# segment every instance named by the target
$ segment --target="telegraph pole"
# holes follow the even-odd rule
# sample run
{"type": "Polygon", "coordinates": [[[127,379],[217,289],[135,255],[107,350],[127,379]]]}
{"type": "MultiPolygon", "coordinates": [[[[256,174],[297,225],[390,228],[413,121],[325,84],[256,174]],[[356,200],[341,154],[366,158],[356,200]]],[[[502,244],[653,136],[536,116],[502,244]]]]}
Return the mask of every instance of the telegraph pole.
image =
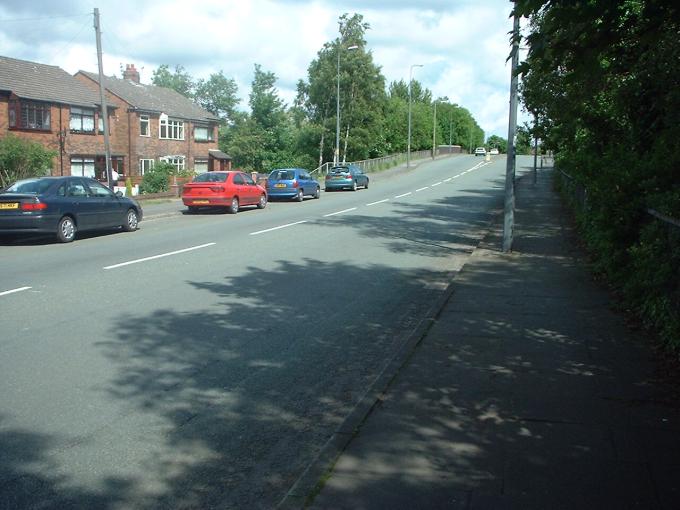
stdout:
{"type": "Polygon", "coordinates": [[[100,27],[99,12],[99,8],[94,8],[94,25],[96,36],[96,41],[98,65],[99,88],[100,90],[101,114],[103,121],[105,152],[105,159],[107,182],[109,188],[113,189],[111,166],[109,132],[107,108],[106,98],[104,90],[103,77],[103,71],[100,27]]]}
{"type": "Polygon", "coordinates": [[[432,158],[435,159],[436,153],[436,122],[437,112],[436,114],[437,108],[437,102],[435,99],[434,104],[433,125],[433,139],[432,158]]]}
{"type": "Polygon", "coordinates": [[[517,111],[518,87],[518,78],[516,72],[519,61],[519,15],[515,13],[514,18],[512,52],[511,83],[510,90],[510,108],[508,134],[508,147],[506,165],[503,242],[502,251],[507,252],[511,251],[513,242],[514,220],[515,198],[514,190],[515,170],[515,144],[517,111]]]}

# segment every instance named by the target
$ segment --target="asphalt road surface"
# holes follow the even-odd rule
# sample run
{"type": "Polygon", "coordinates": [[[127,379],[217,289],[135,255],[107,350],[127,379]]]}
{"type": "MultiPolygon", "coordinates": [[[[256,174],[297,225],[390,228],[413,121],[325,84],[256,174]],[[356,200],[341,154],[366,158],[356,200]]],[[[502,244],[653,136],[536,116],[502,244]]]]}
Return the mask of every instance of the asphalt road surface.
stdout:
{"type": "Polygon", "coordinates": [[[135,233],[96,233],[62,245],[48,240],[0,241],[0,508],[272,508],[284,495],[377,376],[388,359],[410,333],[483,234],[492,210],[502,207],[505,157],[486,162],[471,156],[456,156],[422,164],[414,170],[374,176],[367,191],[322,193],[321,200],[270,203],[265,210],[245,210],[236,215],[216,213],[176,215],[144,221],[135,233]]]}

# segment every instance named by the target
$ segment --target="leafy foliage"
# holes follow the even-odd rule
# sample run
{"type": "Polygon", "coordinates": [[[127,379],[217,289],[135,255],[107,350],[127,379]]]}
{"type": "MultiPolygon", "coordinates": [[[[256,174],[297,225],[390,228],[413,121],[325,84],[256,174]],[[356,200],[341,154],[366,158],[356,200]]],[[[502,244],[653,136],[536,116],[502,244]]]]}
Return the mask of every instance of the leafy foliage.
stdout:
{"type": "Polygon", "coordinates": [[[53,158],[57,155],[56,151],[49,150],[45,148],[39,143],[17,137],[12,134],[10,134],[0,140],[0,189],[8,186],[17,180],[30,177],[41,176],[47,175],[52,164],[53,158]]]}
{"type": "Polygon", "coordinates": [[[140,193],[144,194],[153,193],[160,193],[169,191],[170,181],[170,177],[173,175],[178,175],[176,167],[171,164],[163,162],[160,162],[145,172],[140,185],[140,193]]]}
{"type": "Polygon", "coordinates": [[[680,126],[677,122],[680,103],[680,11],[674,2],[663,0],[630,0],[619,2],[586,2],[521,0],[517,2],[517,13],[530,18],[529,55],[519,70],[523,75],[522,97],[526,106],[538,119],[536,132],[546,147],[556,152],[558,164],[587,189],[588,202],[579,215],[579,221],[598,268],[620,288],[628,303],[675,348],[680,348],[680,260],[677,228],[659,222],[644,211],[649,207],[680,219],[680,126]]]}

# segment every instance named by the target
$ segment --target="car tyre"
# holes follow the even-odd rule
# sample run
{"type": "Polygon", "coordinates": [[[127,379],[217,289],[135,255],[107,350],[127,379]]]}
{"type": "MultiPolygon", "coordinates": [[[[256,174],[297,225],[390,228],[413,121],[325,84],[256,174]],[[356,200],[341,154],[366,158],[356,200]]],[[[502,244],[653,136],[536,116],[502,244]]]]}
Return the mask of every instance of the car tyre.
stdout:
{"type": "Polygon", "coordinates": [[[239,201],[237,197],[233,197],[230,206],[228,207],[228,211],[230,214],[234,214],[238,213],[239,207],[239,201]]]}
{"type": "Polygon", "coordinates": [[[188,212],[189,214],[193,214],[197,213],[199,208],[196,206],[188,206],[188,212]]]}
{"type": "Polygon", "coordinates": [[[320,187],[318,186],[317,185],[315,193],[313,197],[315,199],[319,199],[320,197],[320,187]]]}
{"type": "Polygon", "coordinates": [[[76,233],[76,227],[75,222],[73,218],[69,216],[65,216],[60,219],[58,224],[57,231],[57,237],[60,242],[64,243],[68,243],[73,241],[75,237],[76,233]]]}
{"type": "Polygon", "coordinates": [[[364,189],[368,189],[369,185],[369,178],[368,180],[367,178],[366,183],[364,187],[364,189]]]}
{"type": "Polygon", "coordinates": [[[298,192],[295,200],[298,202],[302,202],[304,199],[304,192],[302,188],[298,189],[298,192]]]}
{"type": "Polygon", "coordinates": [[[123,230],[127,232],[131,232],[138,229],[139,223],[137,212],[131,207],[127,212],[125,222],[122,226],[123,230]]]}
{"type": "Polygon", "coordinates": [[[257,207],[259,209],[263,209],[266,207],[267,203],[267,198],[265,194],[262,194],[258,202],[257,207]]]}
{"type": "Polygon", "coordinates": [[[357,182],[355,181],[353,181],[352,187],[352,191],[357,191],[358,189],[357,182]]]}

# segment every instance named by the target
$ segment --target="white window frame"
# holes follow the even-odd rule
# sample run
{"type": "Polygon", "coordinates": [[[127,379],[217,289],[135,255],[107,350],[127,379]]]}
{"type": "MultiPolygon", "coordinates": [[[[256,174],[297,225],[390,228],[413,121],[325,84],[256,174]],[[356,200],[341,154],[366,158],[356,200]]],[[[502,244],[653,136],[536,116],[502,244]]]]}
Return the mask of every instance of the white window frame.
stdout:
{"type": "Polygon", "coordinates": [[[145,137],[149,137],[151,136],[150,125],[150,116],[148,115],[140,115],[139,119],[140,121],[140,136],[145,137]],[[144,134],[142,126],[146,124],[146,134],[144,134]]]}
{"type": "Polygon", "coordinates": [[[153,168],[155,164],[155,160],[153,159],[141,158],[139,160],[139,175],[143,176],[146,171],[151,169],[153,168]]]}
{"type": "Polygon", "coordinates": [[[162,116],[159,120],[159,139],[184,140],[184,122],[180,120],[175,120],[162,116]]]}
{"type": "Polygon", "coordinates": [[[168,163],[174,166],[178,172],[184,171],[186,166],[186,157],[182,155],[177,155],[175,156],[168,156],[160,158],[160,161],[168,163]]]}
{"type": "Polygon", "coordinates": [[[95,161],[94,157],[70,157],[71,173],[72,176],[87,177],[95,178],[95,161]],[[80,171],[79,173],[74,173],[74,163],[80,171]]]}
{"type": "Polygon", "coordinates": [[[208,171],[209,163],[209,162],[208,158],[195,158],[194,161],[194,173],[204,173],[208,171]],[[199,165],[201,165],[199,170],[198,164],[199,165]]]}
{"type": "Polygon", "coordinates": [[[196,125],[198,126],[194,126],[194,140],[200,142],[209,142],[214,141],[214,130],[212,126],[196,125]],[[205,130],[206,136],[202,137],[197,136],[197,130],[205,130]]]}

